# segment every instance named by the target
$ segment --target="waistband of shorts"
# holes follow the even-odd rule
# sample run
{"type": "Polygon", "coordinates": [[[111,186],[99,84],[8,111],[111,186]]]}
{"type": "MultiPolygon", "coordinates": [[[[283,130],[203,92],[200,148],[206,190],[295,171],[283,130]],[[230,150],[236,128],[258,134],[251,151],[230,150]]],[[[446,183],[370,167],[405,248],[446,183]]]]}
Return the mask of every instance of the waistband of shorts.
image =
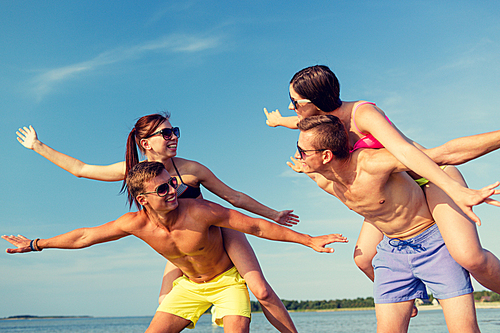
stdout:
{"type": "MultiPolygon", "coordinates": [[[[404,241],[413,243],[417,244],[423,242],[434,235],[435,233],[439,231],[438,227],[436,223],[433,223],[432,225],[417,235],[411,238],[407,239],[404,240],[404,241]]],[[[390,238],[384,235],[384,238],[388,241],[392,240],[393,239],[399,239],[397,238],[390,238]]]]}
{"type": "Polygon", "coordinates": [[[239,274],[236,267],[234,265],[225,271],[217,275],[213,278],[209,280],[202,282],[195,282],[191,280],[188,278],[189,281],[196,284],[200,284],[216,282],[218,281],[225,276],[232,275],[236,274],[237,272],[239,274]]]}

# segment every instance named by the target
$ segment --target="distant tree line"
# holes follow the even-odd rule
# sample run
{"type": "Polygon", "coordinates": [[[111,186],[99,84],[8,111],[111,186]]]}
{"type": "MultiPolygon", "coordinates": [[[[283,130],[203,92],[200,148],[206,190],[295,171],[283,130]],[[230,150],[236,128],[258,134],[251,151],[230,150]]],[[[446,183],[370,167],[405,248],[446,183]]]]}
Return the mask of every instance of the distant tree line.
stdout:
{"type": "MultiPolygon", "coordinates": [[[[357,308],[374,307],[374,301],[373,297],[366,297],[368,298],[363,298],[335,300],[308,300],[304,301],[288,300],[282,300],[287,310],[295,311],[316,310],[341,309],[346,308],[357,308]]],[[[491,291],[477,291],[473,293],[475,301],[483,300],[485,302],[500,302],[500,295],[491,291]]],[[[252,301],[251,304],[251,310],[257,312],[262,310],[259,303],[252,301]]],[[[433,301],[433,295],[429,294],[430,301],[433,301]]]]}
{"type": "Polygon", "coordinates": [[[496,293],[491,291],[486,291],[485,290],[481,291],[473,292],[474,298],[477,301],[481,300],[483,297],[483,301],[486,302],[500,302],[500,295],[496,293]]]}
{"type": "MultiPolygon", "coordinates": [[[[374,307],[374,301],[373,297],[369,297],[365,298],[348,299],[336,300],[309,300],[305,301],[287,300],[282,300],[287,310],[295,311],[316,310],[338,309],[345,308],[353,308],[374,307]]],[[[252,311],[261,311],[260,303],[251,301],[251,307],[252,311]]]]}

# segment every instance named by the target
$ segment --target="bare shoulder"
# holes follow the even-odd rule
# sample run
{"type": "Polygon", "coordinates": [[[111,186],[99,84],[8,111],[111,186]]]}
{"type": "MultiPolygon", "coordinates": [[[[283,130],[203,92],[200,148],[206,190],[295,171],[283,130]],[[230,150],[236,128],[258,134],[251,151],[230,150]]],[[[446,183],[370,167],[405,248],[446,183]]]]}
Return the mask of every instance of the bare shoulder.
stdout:
{"type": "Polygon", "coordinates": [[[224,216],[230,211],[226,208],[216,203],[207,200],[201,199],[179,199],[179,206],[181,209],[181,211],[187,214],[191,217],[200,220],[210,221],[218,219],[224,216]]]}
{"type": "Polygon", "coordinates": [[[207,167],[200,163],[196,161],[180,158],[175,157],[174,160],[176,166],[182,176],[190,176],[195,177],[197,183],[198,182],[204,179],[212,173],[207,167]]]}
{"type": "Polygon", "coordinates": [[[147,224],[149,220],[147,216],[143,210],[136,212],[130,212],[123,215],[114,222],[122,229],[126,231],[135,230],[139,229],[147,224]]]}
{"type": "Polygon", "coordinates": [[[360,149],[353,153],[352,158],[355,158],[357,162],[358,170],[366,172],[372,174],[380,174],[392,171],[395,167],[395,162],[397,161],[393,155],[384,148],[380,149],[360,149]]]}

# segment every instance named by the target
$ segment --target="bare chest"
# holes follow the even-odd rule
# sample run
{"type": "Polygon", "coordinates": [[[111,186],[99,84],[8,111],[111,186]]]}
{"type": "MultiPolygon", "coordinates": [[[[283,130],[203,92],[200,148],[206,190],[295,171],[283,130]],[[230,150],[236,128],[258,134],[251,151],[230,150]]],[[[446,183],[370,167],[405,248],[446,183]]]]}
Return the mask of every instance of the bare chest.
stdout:
{"type": "Polygon", "coordinates": [[[212,252],[217,248],[222,246],[222,236],[219,228],[215,227],[211,227],[207,229],[179,228],[170,231],[164,228],[159,227],[141,235],[141,238],[160,254],[166,258],[172,260],[184,257],[191,257],[202,256],[207,253],[212,252]]]}

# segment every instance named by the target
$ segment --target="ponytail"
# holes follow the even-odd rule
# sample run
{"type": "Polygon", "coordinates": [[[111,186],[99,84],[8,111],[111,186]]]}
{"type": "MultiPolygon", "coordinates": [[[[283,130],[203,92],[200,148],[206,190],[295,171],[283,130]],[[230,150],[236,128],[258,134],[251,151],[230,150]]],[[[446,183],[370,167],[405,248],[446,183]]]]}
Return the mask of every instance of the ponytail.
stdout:
{"type": "MultiPolygon", "coordinates": [[[[129,171],[137,164],[139,163],[139,156],[137,151],[136,130],[135,126],[131,131],[128,136],[126,147],[125,164],[126,164],[125,175],[128,175],[129,171]]],[[[126,177],[125,176],[120,193],[127,192],[128,201],[130,209],[132,205],[135,201],[136,206],[140,209],[140,205],[137,201],[127,189],[126,177]]]]}

